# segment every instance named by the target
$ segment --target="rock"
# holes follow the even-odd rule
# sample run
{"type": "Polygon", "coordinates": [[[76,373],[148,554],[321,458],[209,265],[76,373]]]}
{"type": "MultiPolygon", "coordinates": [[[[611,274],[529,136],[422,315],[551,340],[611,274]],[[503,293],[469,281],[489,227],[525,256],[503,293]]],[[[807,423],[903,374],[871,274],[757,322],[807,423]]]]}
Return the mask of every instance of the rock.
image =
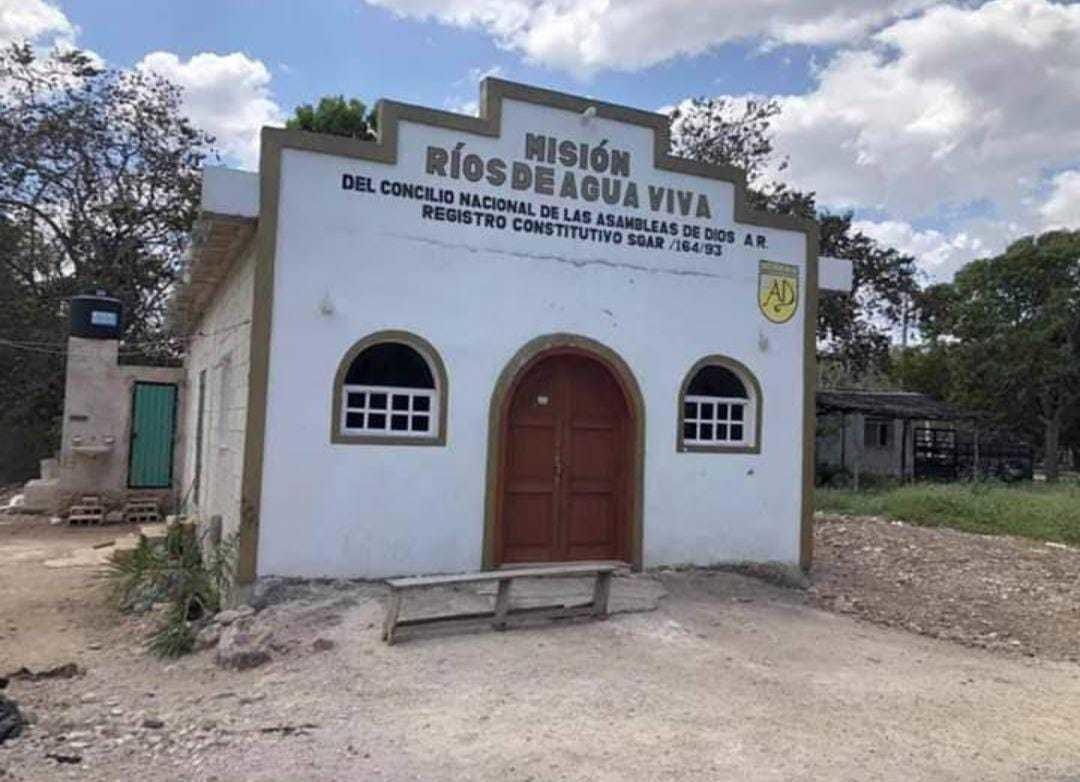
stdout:
{"type": "Polygon", "coordinates": [[[217,647],[216,662],[220,667],[238,670],[248,670],[269,662],[271,658],[270,652],[272,637],[271,632],[255,633],[243,624],[232,624],[224,629],[217,647]]]}
{"type": "Polygon", "coordinates": [[[332,650],[335,646],[335,642],[330,639],[319,637],[312,643],[312,647],[315,652],[322,652],[332,650]]]}
{"type": "Polygon", "coordinates": [[[222,631],[221,625],[211,624],[203,628],[196,634],[195,641],[195,646],[196,650],[203,650],[212,648],[218,645],[222,631]]]}
{"type": "Polygon", "coordinates": [[[22,733],[25,721],[16,703],[0,694],[0,746],[8,739],[14,739],[22,733]]]}
{"type": "Polygon", "coordinates": [[[32,671],[25,667],[22,667],[12,673],[8,674],[6,678],[33,681],[37,681],[54,678],[71,678],[83,675],[86,671],[74,663],[68,663],[51,669],[38,672],[32,671]]]}
{"type": "Polygon", "coordinates": [[[254,585],[250,600],[250,604],[257,609],[261,609],[273,604],[281,602],[286,598],[288,589],[288,582],[285,578],[271,576],[259,578],[254,585]]]}
{"type": "Polygon", "coordinates": [[[241,619],[245,618],[254,614],[256,610],[248,606],[241,606],[240,608],[222,611],[213,617],[213,622],[222,626],[228,626],[241,619]]]}

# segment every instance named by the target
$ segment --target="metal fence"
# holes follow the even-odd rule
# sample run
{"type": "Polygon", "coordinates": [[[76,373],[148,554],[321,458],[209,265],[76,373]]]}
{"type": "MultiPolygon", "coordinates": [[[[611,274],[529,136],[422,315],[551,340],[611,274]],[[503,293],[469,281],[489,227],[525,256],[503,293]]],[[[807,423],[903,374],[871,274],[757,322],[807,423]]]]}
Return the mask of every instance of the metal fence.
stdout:
{"type": "Polygon", "coordinates": [[[999,438],[985,438],[981,440],[974,434],[945,428],[922,427],[914,429],[914,478],[919,479],[946,480],[969,479],[974,477],[1010,480],[1032,480],[1034,471],[1034,451],[1029,445],[999,438]]]}

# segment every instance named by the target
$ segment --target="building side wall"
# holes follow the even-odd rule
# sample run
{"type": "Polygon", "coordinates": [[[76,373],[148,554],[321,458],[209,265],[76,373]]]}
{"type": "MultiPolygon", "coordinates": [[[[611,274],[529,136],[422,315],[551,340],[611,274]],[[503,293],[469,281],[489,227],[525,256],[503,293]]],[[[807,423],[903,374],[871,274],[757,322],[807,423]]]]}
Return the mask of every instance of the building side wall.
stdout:
{"type": "Polygon", "coordinates": [[[865,443],[865,424],[868,417],[862,414],[852,413],[845,417],[837,414],[818,417],[816,448],[816,465],[838,469],[843,467],[849,475],[854,475],[857,464],[860,475],[875,475],[900,478],[905,474],[911,475],[913,470],[913,437],[914,421],[909,425],[905,441],[903,421],[899,419],[891,419],[891,438],[887,447],[870,446],[865,443]],[[906,459],[902,453],[907,450],[906,459]]]}
{"type": "MultiPolygon", "coordinates": [[[[121,509],[127,495],[132,425],[133,386],[137,382],[176,384],[178,388],[178,406],[174,434],[173,472],[174,486],[182,470],[183,440],[182,427],[183,371],[179,368],[119,365],[119,341],[70,337],[68,343],[61,445],[49,498],[42,503],[43,509],[60,513],[83,495],[99,495],[110,509],[121,509]]],[[[170,488],[141,492],[159,498],[165,511],[171,507],[174,491],[170,488]]]]}
{"type": "Polygon", "coordinates": [[[185,438],[184,476],[180,489],[187,508],[205,518],[221,515],[224,536],[237,532],[241,519],[241,485],[248,396],[251,316],[253,304],[254,248],[249,246],[235,263],[209,303],[203,316],[190,336],[186,361],[185,438]],[[205,372],[202,424],[202,453],[199,461],[195,452],[198,441],[200,375],[205,372]],[[194,490],[196,466],[201,462],[201,475],[197,499],[194,490]]]}

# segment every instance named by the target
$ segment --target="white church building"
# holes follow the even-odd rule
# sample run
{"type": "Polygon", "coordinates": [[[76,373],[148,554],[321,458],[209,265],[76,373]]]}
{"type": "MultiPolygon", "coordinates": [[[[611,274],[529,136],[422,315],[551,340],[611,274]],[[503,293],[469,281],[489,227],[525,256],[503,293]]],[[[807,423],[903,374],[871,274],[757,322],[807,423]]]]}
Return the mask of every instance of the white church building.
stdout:
{"type": "Polygon", "coordinates": [[[378,106],[379,139],[371,141],[264,128],[259,173],[208,168],[189,270],[173,305],[173,317],[190,339],[183,389],[177,489],[203,517],[221,516],[226,534],[239,534],[241,582],[264,576],[377,577],[476,570],[530,562],[621,560],[637,568],[750,560],[809,566],[811,558],[816,301],[821,289],[850,287],[850,266],[818,260],[816,226],[798,218],[752,212],[746,205],[742,171],[670,157],[668,117],[495,79],[484,81],[479,118],[386,101],[378,106]]]}

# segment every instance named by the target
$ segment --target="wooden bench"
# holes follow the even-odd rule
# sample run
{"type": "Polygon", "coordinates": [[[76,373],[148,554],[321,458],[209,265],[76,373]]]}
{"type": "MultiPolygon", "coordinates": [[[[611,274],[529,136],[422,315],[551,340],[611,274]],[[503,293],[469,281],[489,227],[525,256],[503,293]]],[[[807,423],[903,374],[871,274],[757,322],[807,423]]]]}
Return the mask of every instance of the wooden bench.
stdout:
{"type": "Polygon", "coordinates": [[[616,563],[582,563],[578,564],[508,569],[451,575],[398,578],[385,581],[391,590],[383,628],[383,640],[388,644],[394,644],[396,628],[445,622],[490,619],[495,630],[506,630],[508,617],[526,614],[548,614],[552,619],[589,615],[599,619],[606,618],[612,577],[620,565],[616,563]],[[459,614],[408,619],[399,619],[404,594],[408,591],[422,588],[486,582],[498,581],[494,610],[459,614]],[[514,579],[587,576],[595,576],[592,601],[577,605],[552,605],[513,609],[510,604],[511,585],[514,579]]]}

